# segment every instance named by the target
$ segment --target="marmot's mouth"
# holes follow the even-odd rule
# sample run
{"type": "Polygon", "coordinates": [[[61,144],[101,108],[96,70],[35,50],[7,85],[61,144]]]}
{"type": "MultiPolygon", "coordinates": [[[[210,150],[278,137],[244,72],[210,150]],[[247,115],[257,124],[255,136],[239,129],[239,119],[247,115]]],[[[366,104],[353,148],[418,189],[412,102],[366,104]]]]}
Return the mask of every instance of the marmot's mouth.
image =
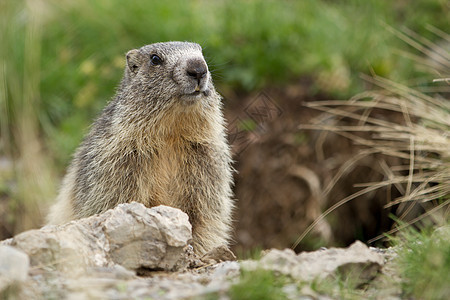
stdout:
{"type": "Polygon", "coordinates": [[[198,96],[202,95],[206,97],[210,95],[210,90],[208,89],[204,90],[198,90],[191,93],[186,93],[185,96],[197,97],[198,96]]]}
{"type": "Polygon", "coordinates": [[[191,93],[186,93],[180,98],[182,99],[184,104],[193,104],[198,102],[202,100],[201,99],[207,95],[208,95],[208,93],[204,91],[195,91],[191,93]]]}

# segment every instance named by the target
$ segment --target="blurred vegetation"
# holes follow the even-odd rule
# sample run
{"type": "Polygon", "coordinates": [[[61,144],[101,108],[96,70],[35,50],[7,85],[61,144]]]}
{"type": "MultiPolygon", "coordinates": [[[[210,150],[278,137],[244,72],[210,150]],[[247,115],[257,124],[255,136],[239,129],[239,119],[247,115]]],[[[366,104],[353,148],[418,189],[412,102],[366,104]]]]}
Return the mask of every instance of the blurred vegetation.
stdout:
{"type": "Polygon", "coordinates": [[[122,74],[125,53],[130,49],[158,41],[187,40],[201,43],[219,90],[226,96],[228,91],[248,93],[270,86],[283,86],[306,79],[311,83],[308,92],[311,97],[319,94],[344,98],[364,89],[366,83],[360,79],[360,73],[381,75],[404,83],[421,84],[421,70],[415,69],[409,61],[394,51],[405,46],[388,28],[408,28],[435,41],[436,36],[425,28],[428,24],[442,30],[448,27],[448,5],[446,0],[382,1],[375,0],[319,1],[237,1],[233,0],[213,1],[159,1],[77,0],[5,0],[0,3],[0,156],[12,158],[15,172],[7,180],[16,183],[6,188],[0,186],[19,201],[9,203],[25,217],[19,221],[25,229],[38,225],[27,218],[27,210],[40,211],[39,199],[52,199],[61,176],[70,158],[95,116],[112,96],[122,74]]]}
{"type": "Polygon", "coordinates": [[[435,38],[425,28],[426,23],[442,29],[448,26],[448,5],[442,0],[390,1],[367,0],[329,1],[140,1],[81,1],[21,1],[16,0],[1,2],[2,35],[1,50],[4,91],[2,116],[2,139],[9,138],[7,145],[14,144],[14,138],[7,132],[12,132],[23,104],[21,97],[14,91],[30,85],[26,68],[33,68],[36,100],[30,109],[37,117],[45,147],[57,161],[59,168],[64,167],[92,119],[111,97],[122,75],[123,57],[127,50],[158,41],[177,40],[190,40],[202,44],[220,89],[230,89],[248,91],[259,89],[266,85],[282,85],[304,77],[314,78],[311,94],[321,92],[332,96],[347,97],[364,88],[358,74],[371,72],[397,80],[413,79],[410,61],[400,59],[393,49],[402,42],[385,27],[399,28],[404,26],[421,34],[435,38]],[[27,38],[34,34],[35,43],[31,48],[26,47],[27,38]],[[29,55],[35,57],[32,65],[26,65],[29,55]]]}
{"type": "Polygon", "coordinates": [[[427,229],[420,232],[416,230],[409,228],[403,231],[401,237],[394,239],[394,243],[399,247],[399,259],[398,263],[401,271],[403,289],[405,292],[405,296],[420,299],[447,299],[450,292],[450,285],[448,284],[450,277],[450,225],[447,221],[447,224],[434,231],[427,229]]]}
{"type": "Polygon", "coordinates": [[[231,286],[229,293],[230,298],[234,300],[275,300],[288,299],[282,289],[284,284],[290,281],[288,278],[282,275],[278,274],[277,275],[271,270],[258,269],[253,271],[243,270],[241,272],[240,280],[238,283],[231,286]]]}

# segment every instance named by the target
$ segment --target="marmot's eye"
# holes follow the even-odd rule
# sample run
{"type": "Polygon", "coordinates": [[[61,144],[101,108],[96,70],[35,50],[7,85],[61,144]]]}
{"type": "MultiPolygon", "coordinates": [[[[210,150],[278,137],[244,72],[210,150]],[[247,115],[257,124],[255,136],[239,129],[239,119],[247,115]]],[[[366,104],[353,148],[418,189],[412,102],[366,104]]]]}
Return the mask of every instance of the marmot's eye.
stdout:
{"type": "Polygon", "coordinates": [[[150,56],[151,64],[154,65],[160,65],[162,64],[162,60],[158,55],[154,54],[150,56]]]}

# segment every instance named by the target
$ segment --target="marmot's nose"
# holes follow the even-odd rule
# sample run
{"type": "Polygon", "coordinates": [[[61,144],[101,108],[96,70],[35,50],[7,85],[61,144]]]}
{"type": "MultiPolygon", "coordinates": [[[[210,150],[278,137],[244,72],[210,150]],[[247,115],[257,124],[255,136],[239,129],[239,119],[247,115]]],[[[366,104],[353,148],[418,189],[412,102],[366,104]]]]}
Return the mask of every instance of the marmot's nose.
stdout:
{"type": "Polygon", "coordinates": [[[186,72],[188,76],[198,80],[202,78],[206,75],[207,71],[207,67],[205,62],[201,59],[196,58],[198,59],[191,59],[187,61],[186,72]]]}

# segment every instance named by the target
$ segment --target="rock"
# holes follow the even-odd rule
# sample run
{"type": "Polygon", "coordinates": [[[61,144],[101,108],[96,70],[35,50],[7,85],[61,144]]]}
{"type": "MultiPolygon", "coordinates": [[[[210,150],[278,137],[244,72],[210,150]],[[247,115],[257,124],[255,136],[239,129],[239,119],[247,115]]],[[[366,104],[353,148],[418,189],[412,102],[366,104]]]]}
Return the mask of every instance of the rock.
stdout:
{"type": "Polygon", "coordinates": [[[0,245],[0,275],[8,278],[12,280],[23,281],[27,279],[30,264],[28,255],[21,251],[12,247],[8,246],[0,245]]]}
{"type": "Polygon", "coordinates": [[[109,253],[113,261],[129,269],[137,269],[141,268],[167,270],[171,270],[175,268],[182,268],[185,263],[178,262],[183,257],[184,249],[192,238],[191,227],[187,215],[180,210],[165,206],[160,206],[148,209],[141,204],[133,203],[129,205],[140,206],[139,208],[131,207],[126,207],[127,218],[125,218],[125,222],[121,222],[120,217],[122,211],[116,209],[112,211],[112,215],[104,224],[104,232],[106,237],[109,242],[110,249],[109,253]],[[132,227],[134,232],[129,232],[132,227]]]}
{"type": "Polygon", "coordinates": [[[22,233],[5,242],[29,254],[32,266],[55,269],[76,276],[85,272],[88,267],[110,267],[117,263],[128,269],[135,270],[141,268],[163,270],[169,270],[185,268],[188,263],[184,255],[184,249],[192,238],[191,227],[186,214],[177,209],[165,206],[146,208],[143,204],[135,203],[122,204],[102,214],[83,219],[77,220],[61,226],[47,226],[39,230],[33,230],[22,233]]]}
{"type": "Polygon", "coordinates": [[[346,278],[351,276],[356,284],[360,284],[373,279],[384,264],[384,260],[382,255],[369,249],[366,245],[361,242],[357,241],[349,247],[344,249],[340,248],[333,248],[312,252],[304,252],[296,255],[291,249],[279,250],[274,249],[269,251],[263,256],[259,262],[249,261],[241,263],[244,268],[252,269],[261,268],[276,271],[301,281],[310,281],[316,279],[321,279],[339,274],[346,278]]]}
{"type": "Polygon", "coordinates": [[[448,241],[450,240],[450,225],[444,225],[435,229],[433,233],[431,238],[434,240],[439,239],[439,240],[448,241]]]}
{"type": "MultiPolygon", "coordinates": [[[[190,245],[191,229],[187,215],[177,209],[164,206],[149,208],[137,203],[120,205],[102,214],[79,220],[60,226],[47,226],[39,230],[28,231],[0,243],[0,299],[168,299],[207,299],[211,298],[228,299],[230,288],[240,280],[242,268],[251,270],[266,269],[289,276],[280,290],[290,299],[334,299],[333,295],[323,295],[312,286],[314,281],[339,274],[358,285],[372,279],[384,263],[384,258],[396,257],[381,249],[370,249],[359,241],[344,249],[334,248],[296,254],[290,249],[266,251],[259,261],[236,261],[233,253],[225,246],[216,248],[201,257],[197,256],[190,245]]],[[[383,269],[389,281],[392,277],[393,272],[388,272],[389,259],[383,269]]],[[[398,290],[390,290],[382,296],[401,295],[398,290]]],[[[376,289],[369,295],[378,295],[376,289]]],[[[375,280],[370,282],[370,286],[374,286],[375,280]]],[[[379,281],[383,287],[385,282],[379,281]]]]}
{"type": "Polygon", "coordinates": [[[29,268],[30,264],[28,255],[21,251],[12,247],[4,245],[0,245],[0,293],[8,287],[14,284],[25,281],[28,277],[29,268]]]}

